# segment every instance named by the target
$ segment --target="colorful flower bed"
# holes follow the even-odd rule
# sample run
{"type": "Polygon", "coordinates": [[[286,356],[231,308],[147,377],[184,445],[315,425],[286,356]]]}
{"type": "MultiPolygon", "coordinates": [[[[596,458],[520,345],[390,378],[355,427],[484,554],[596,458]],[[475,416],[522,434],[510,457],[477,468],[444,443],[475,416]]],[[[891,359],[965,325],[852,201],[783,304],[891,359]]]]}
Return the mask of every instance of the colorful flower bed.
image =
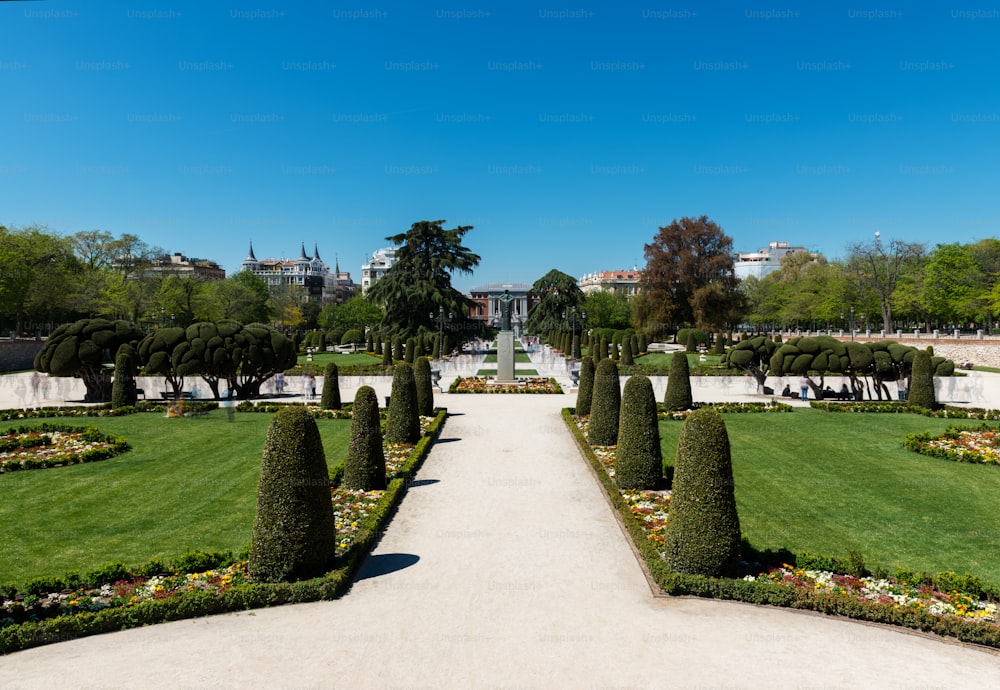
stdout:
{"type": "Polygon", "coordinates": [[[890,605],[897,608],[921,609],[938,616],[955,616],[981,622],[997,622],[997,603],[978,599],[966,593],[955,590],[943,592],[928,584],[890,578],[860,577],[826,571],[799,568],[786,564],[782,566],[756,576],[745,576],[747,581],[788,586],[811,593],[845,595],[864,601],[890,605]]]}
{"type": "Polygon", "coordinates": [[[965,428],[949,426],[942,435],[933,438],[929,432],[908,435],[904,442],[904,448],[926,455],[961,462],[984,464],[1000,464],[1000,434],[997,429],[986,424],[977,427],[965,428]]]}
{"type": "Polygon", "coordinates": [[[502,384],[490,383],[494,379],[487,377],[457,377],[449,388],[449,393],[517,394],[560,394],[564,391],[554,378],[530,378],[522,379],[516,384],[502,384]]]}
{"type": "Polygon", "coordinates": [[[123,438],[105,434],[94,427],[78,427],[45,423],[38,426],[23,426],[0,432],[0,473],[22,470],[46,468],[98,461],[113,457],[130,449],[127,443],[123,438]]]}
{"type": "Polygon", "coordinates": [[[728,402],[706,403],[694,403],[689,410],[666,410],[659,406],[659,419],[684,420],[694,410],[704,407],[709,407],[721,413],[778,413],[791,412],[795,409],[790,405],[773,400],[766,403],[760,402],[728,402]]]}

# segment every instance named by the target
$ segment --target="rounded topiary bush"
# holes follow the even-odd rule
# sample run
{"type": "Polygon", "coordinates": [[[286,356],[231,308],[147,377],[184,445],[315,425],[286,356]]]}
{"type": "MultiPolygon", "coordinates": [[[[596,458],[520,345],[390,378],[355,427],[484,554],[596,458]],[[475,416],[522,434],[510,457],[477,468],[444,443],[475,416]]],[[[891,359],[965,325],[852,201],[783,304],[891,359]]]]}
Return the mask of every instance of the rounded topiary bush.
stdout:
{"type": "Polygon", "coordinates": [[[432,416],[434,407],[434,397],[430,363],[428,357],[419,357],[416,361],[414,367],[414,376],[416,388],[416,401],[418,414],[422,416],[432,416]]]}
{"type": "Polygon", "coordinates": [[[937,404],[934,386],[931,356],[928,351],[918,350],[914,355],[912,367],[912,375],[909,390],[908,400],[911,405],[934,410],[937,404]]]}
{"type": "Polygon", "coordinates": [[[591,445],[600,445],[609,446],[617,443],[619,427],[619,419],[621,400],[621,390],[617,364],[609,359],[602,359],[596,368],[595,372],[591,410],[588,433],[588,440],[591,445]]]}
{"type": "Polygon", "coordinates": [[[735,500],[729,439],[722,416],[712,408],[703,408],[690,413],[679,435],[668,522],[664,538],[665,559],[669,567],[677,572],[716,577],[730,574],[738,560],[741,535],[735,500]]]}
{"type": "Polygon", "coordinates": [[[619,428],[615,461],[615,480],[620,489],[657,489],[662,477],[662,458],[658,425],[658,416],[655,395],[649,378],[643,375],[633,375],[626,382],[622,395],[619,428]]]}
{"type": "Polygon", "coordinates": [[[621,345],[620,362],[622,366],[631,366],[634,364],[632,347],[632,340],[629,336],[622,339],[621,345]]]}
{"type": "Polygon", "coordinates": [[[324,372],[324,380],[320,405],[321,409],[338,410],[342,408],[342,404],[341,395],[339,387],[339,372],[336,363],[331,362],[326,365],[324,372]]]}
{"type": "Polygon", "coordinates": [[[269,582],[301,579],[319,576],[331,568],[335,555],[335,527],[327,465],[318,428],[310,413],[304,407],[287,407],[278,411],[270,424],[265,442],[258,488],[257,511],[253,527],[248,569],[251,579],[269,582]]]}
{"type": "Polygon", "coordinates": [[[584,356],[581,361],[579,384],[575,411],[577,415],[590,415],[593,391],[595,372],[595,368],[593,358],[589,356],[584,356]]]}
{"type": "Polygon", "coordinates": [[[394,368],[393,377],[385,438],[387,442],[411,444],[416,443],[420,436],[420,430],[416,396],[416,384],[412,365],[400,361],[394,368]]]}
{"type": "Polygon", "coordinates": [[[135,379],[136,359],[134,352],[130,347],[122,345],[119,349],[115,361],[114,375],[111,398],[111,407],[116,408],[135,405],[137,401],[137,388],[135,379]]]}
{"type": "Polygon", "coordinates": [[[665,407],[669,410],[686,410],[691,408],[693,403],[688,359],[684,352],[674,352],[671,358],[664,400],[665,407]]]}
{"type": "Polygon", "coordinates": [[[383,448],[377,395],[371,386],[362,386],[357,391],[352,410],[351,438],[348,455],[345,464],[342,486],[348,489],[368,491],[373,490],[382,490],[386,488],[386,466],[383,448]]]}

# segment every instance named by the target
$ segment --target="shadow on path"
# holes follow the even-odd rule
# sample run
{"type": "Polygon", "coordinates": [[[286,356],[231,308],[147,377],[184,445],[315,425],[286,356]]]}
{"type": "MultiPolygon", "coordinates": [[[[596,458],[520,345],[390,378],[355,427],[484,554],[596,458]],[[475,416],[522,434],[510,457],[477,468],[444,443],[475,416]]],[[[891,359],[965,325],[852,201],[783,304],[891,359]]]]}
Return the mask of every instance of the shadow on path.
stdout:
{"type": "Polygon", "coordinates": [[[355,582],[385,575],[408,568],[419,561],[420,557],[414,554],[400,553],[368,555],[358,572],[355,582]]]}

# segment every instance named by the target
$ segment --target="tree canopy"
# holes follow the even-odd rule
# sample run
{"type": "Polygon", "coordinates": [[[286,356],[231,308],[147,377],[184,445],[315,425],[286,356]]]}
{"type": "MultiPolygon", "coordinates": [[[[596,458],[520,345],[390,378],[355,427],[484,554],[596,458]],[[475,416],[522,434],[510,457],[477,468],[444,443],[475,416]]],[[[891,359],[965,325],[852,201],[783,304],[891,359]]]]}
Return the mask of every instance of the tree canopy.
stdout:
{"type": "Polygon", "coordinates": [[[450,229],[444,229],[445,220],[415,222],[407,232],[385,238],[399,247],[396,252],[396,262],[372,286],[367,296],[385,311],[383,331],[416,333],[422,328],[434,331],[434,320],[441,307],[453,316],[444,330],[455,333],[468,332],[468,315],[472,302],[451,285],[451,275],[454,271],[470,274],[479,263],[480,257],[462,244],[462,238],[473,226],[460,226],[450,229]]]}
{"type": "Polygon", "coordinates": [[[693,325],[706,330],[717,330],[738,315],[737,309],[741,300],[734,271],[732,241],[718,225],[704,216],[697,218],[684,217],[660,228],[652,242],[643,246],[647,263],[642,273],[641,286],[647,294],[648,322],[641,325],[650,333],[662,333],[675,330],[682,325],[693,325]]]}
{"type": "Polygon", "coordinates": [[[574,307],[580,309],[584,301],[584,294],[580,289],[575,278],[556,269],[552,269],[533,283],[530,292],[538,299],[528,315],[525,326],[528,332],[538,334],[548,333],[553,330],[567,331],[571,328],[568,319],[569,311],[574,307]]]}

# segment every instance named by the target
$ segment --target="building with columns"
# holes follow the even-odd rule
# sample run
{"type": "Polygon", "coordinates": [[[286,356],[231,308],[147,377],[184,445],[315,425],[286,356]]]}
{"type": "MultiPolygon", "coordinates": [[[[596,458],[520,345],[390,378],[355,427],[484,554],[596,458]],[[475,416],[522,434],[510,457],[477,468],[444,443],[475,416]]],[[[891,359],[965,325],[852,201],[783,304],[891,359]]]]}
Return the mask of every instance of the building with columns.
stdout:
{"type": "Polygon", "coordinates": [[[318,245],[314,245],[314,252],[312,257],[307,256],[302,242],[300,255],[296,260],[270,258],[262,260],[256,259],[251,241],[248,254],[242,263],[242,270],[249,271],[262,278],[268,285],[269,289],[283,285],[297,285],[302,286],[310,300],[323,303],[344,301],[354,294],[354,285],[349,272],[340,272],[338,261],[333,271],[321,260],[318,251],[318,245]]]}
{"type": "Polygon", "coordinates": [[[499,326],[501,313],[500,298],[507,290],[513,299],[511,303],[511,325],[516,338],[521,335],[524,322],[527,318],[529,311],[538,300],[530,293],[531,285],[524,283],[490,283],[473,288],[470,292],[470,297],[477,305],[471,309],[470,318],[481,320],[488,326],[499,326]]]}

